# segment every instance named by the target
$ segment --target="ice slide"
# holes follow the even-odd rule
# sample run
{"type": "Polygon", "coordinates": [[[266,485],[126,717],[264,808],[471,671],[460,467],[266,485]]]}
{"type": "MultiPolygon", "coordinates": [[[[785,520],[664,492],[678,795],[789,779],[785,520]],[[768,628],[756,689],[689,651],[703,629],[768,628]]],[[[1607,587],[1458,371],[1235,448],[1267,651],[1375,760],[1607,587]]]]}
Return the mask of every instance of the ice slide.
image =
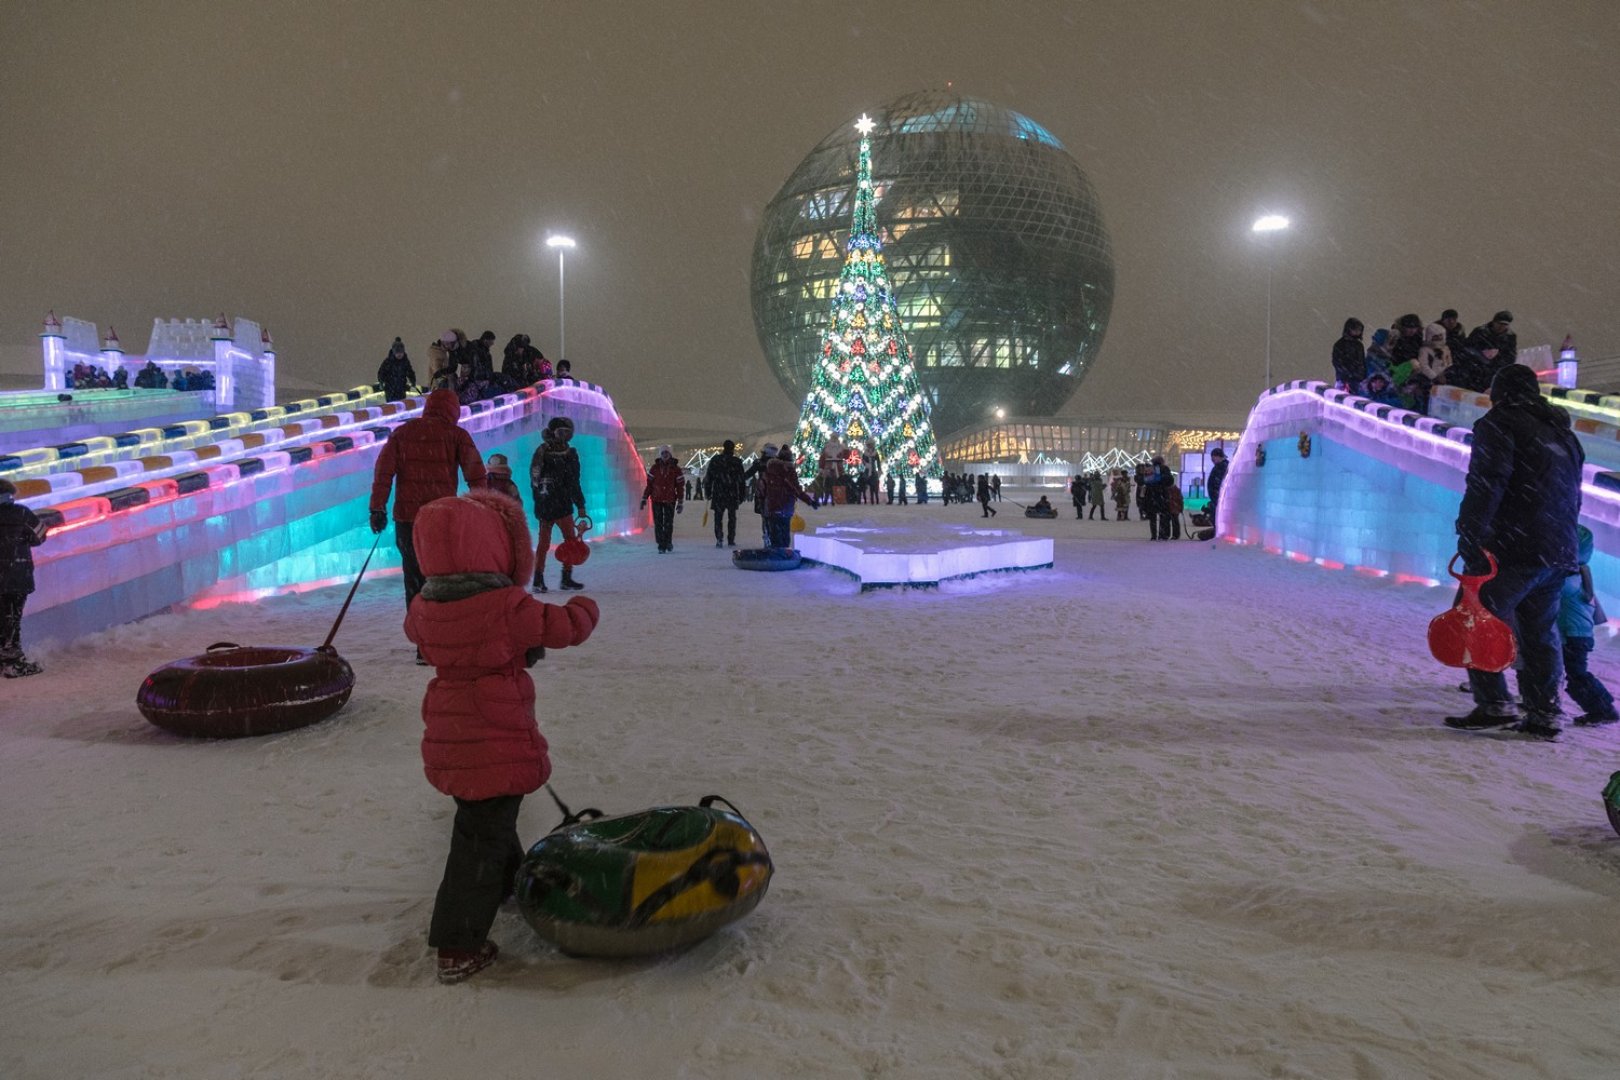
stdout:
{"type": "MultiPolygon", "coordinates": [[[[1226,541],[1254,546],[1299,561],[1404,581],[1436,584],[1449,581],[1445,568],[1457,549],[1454,524],[1468,466],[1473,422],[1491,406],[1486,396],[1448,387],[1436,388],[1429,417],[1359,398],[1316,381],[1295,381],[1268,390],[1255,406],[1231,463],[1219,507],[1219,532],[1226,541]]],[[[1594,532],[1596,552],[1591,565],[1597,588],[1614,610],[1620,605],[1620,398],[1543,384],[1542,392],[1569,410],[1588,459],[1584,474],[1582,521],[1594,532]]]]}
{"type": "MultiPolygon", "coordinates": [[[[23,634],[29,643],[71,639],[180,604],[250,597],[282,589],[311,587],[352,577],[372,544],[367,511],[373,467],[382,444],[397,425],[420,414],[422,398],[384,404],[366,387],[317,399],[184,423],[129,438],[103,437],[89,451],[113,455],[126,448],[142,451],[139,457],[112,457],[100,464],[50,471],[61,457],[20,453],[1,474],[15,477],[24,501],[53,526],[45,545],[35,550],[38,590],[29,601],[23,634]]],[[[546,421],[561,414],[574,420],[586,501],[595,524],[592,538],[639,532],[646,519],[636,506],[646,477],[643,464],[609,397],[599,386],[574,380],[549,380],[462,409],[462,421],[483,454],[506,453],[520,481],[546,421]]],[[[386,536],[372,567],[398,567],[398,554],[386,536]]]]}

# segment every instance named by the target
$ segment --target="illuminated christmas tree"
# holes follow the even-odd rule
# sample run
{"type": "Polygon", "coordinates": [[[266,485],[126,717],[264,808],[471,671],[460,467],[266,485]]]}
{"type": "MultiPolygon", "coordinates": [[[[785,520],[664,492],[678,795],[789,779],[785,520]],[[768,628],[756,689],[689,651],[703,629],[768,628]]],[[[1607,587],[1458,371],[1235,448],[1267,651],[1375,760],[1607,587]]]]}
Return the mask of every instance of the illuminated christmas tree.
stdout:
{"type": "Polygon", "coordinates": [[[853,223],[829,321],[821,337],[821,350],[794,439],[801,475],[812,476],[829,441],[843,446],[845,464],[856,464],[874,450],[884,470],[900,478],[943,475],[926,402],[922,391],[888,276],[875,220],[869,134],[875,124],[864,114],[855,126],[862,133],[853,223]]]}

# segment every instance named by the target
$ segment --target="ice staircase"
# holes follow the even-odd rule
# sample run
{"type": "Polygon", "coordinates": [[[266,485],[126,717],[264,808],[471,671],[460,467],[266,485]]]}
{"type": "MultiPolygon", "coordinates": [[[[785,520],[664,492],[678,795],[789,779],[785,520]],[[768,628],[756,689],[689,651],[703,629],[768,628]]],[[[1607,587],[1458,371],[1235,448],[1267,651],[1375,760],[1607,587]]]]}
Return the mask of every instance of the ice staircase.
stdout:
{"type": "MultiPolygon", "coordinates": [[[[1326,567],[1404,582],[1448,584],[1447,566],[1456,549],[1455,519],[1468,467],[1473,423],[1491,406],[1487,396],[1449,387],[1435,388],[1429,417],[1370,401],[1318,381],[1295,381],[1265,391],[1254,408],[1231,464],[1219,507],[1219,532],[1224,540],[1326,567]]],[[[1584,472],[1582,522],[1594,532],[1596,552],[1591,565],[1598,591],[1620,610],[1620,398],[1543,384],[1542,392],[1569,411],[1588,458],[1584,472]]]]}

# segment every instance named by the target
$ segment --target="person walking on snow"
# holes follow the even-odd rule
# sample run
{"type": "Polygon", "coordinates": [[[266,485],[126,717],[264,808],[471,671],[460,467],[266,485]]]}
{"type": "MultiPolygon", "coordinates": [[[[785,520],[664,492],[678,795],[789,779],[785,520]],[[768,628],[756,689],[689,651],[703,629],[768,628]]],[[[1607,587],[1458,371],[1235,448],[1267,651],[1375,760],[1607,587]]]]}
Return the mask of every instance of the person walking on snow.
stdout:
{"type": "Polygon", "coordinates": [[[982,473],[977,477],[976,492],[977,501],[981,504],[982,511],[981,518],[994,517],[998,512],[990,505],[993,495],[991,485],[987,474],[982,473]]]}
{"type": "Polygon", "coordinates": [[[412,526],[418,511],[429,502],[456,494],[458,466],[470,489],[486,487],[486,469],[471,436],[459,427],[460,403],[453,390],[441,389],[428,394],[420,417],[402,423],[385,442],[375,465],[370,505],[370,528],[377,535],[387,529],[390,488],[394,488],[393,517],[396,544],[404,567],[404,588],[407,607],[421,589],[424,578],[415,553],[412,526]]]}
{"type": "Polygon", "coordinates": [[[736,514],[743,498],[745,485],[743,464],[735,453],[735,441],[728,439],[724,441],[722,452],[711,459],[705,472],[704,484],[713,517],[716,546],[736,546],[736,514]],[[723,530],[722,519],[726,522],[723,530]]]}
{"type": "Polygon", "coordinates": [[[1563,582],[1579,568],[1577,534],[1584,452],[1566,412],[1542,398],[1534,369],[1514,363],[1498,371],[1490,386],[1491,409],[1474,424],[1472,450],[1457,520],[1458,552],[1468,575],[1489,574],[1488,551],[1497,559],[1498,571],[1479,591],[1484,607],[1513,627],[1523,665],[1518,682],[1525,712],[1512,699],[1503,673],[1468,670],[1476,707],[1468,716],[1447,718],[1447,726],[1469,730],[1509,727],[1524,735],[1550,740],[1560,733],[1559,685],[1564,671],[1557,625],[1563,582]]]}
{"type": "Polygon", "coordinates": [[[476,491],[427,503],[415,518],[417,550],[426,583],[410,605],[404,630],[436,672],[423,698],[421,754],[428,783],[456,802],[450,847],[430,920],[428,946],[437,950],[437,979],[444,984],[459,983],[493,963],[499,950],[487,937],[502,900],[511,895],[525,849],[516,833],[522,798],[545,784],[551,772],[547,743],[535,720],[535,686],[527,670],[546,650],[584,644],[600,620],[596,602],[578,595],[559,607],[529,597],[523,586],[532,568],[533,552],[521,505],[492,491],[476,491]]]}
{"type": "Polygon", "coordinates": [[[660,446],[659,455],[651,467],[639,507],[645,509],[650,499],[653,505],[654,529],[659,554],[673,551],[673,529],[675,515],[681,512],[684,506],[684,484],[681,470],[673,455],[671,445],[660,446]]]}
{"type": "Polygon", "coordinates": [[[1220,494],[1227,475],[1229,464],[1225,451],[1219,446],[1210,451],[1209,457],[1214,463],[1206,478],[1206,488],[1208,495],[1208,502],[1206,510],[1211,526],[1218,529],[1217,513],[1220,494]]]}
{"type": "Polygon", "coordinates": [[[1106,522],[1108,520],[1105,502],[1106,488],[1104,480],[1100,471],[1091,473],[1087,482],[1088,492],[1091,508],[1087,515],[1088,520],[1099,517],[1106,522]]]}
{"type": "MultiPolygon", "coordinates": [[[[534,558],[532,588],[543,593],[548,591],[544,579],[544,562],[550,547],[553,526],[559,529],[565,542],[577,539],[576,518],[586,516],[586,506],[580,480],[581,470],[578,453],[570,444],[574,431],[573,421],[563,415],[550,419],[530,463],[530,483],[539,533],[534,558]]],[[[567,591],[581,589],[585,586],[573,577],[571,565],[562,564],[560,587],[567,591]]]]}

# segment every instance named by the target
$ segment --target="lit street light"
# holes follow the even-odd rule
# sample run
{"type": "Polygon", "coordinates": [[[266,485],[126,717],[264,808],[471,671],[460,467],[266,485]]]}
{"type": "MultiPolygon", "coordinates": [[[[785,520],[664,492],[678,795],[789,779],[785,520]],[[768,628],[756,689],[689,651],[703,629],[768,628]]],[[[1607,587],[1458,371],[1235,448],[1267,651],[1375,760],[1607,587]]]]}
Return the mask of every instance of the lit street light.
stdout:
{"type": "Polygon", "coordinates": [[[559,270],[559,336],[558,359],[566,359],[565,334],[565,268],[564,263],[565,251],[576,247],[576,242],[570,237],[562,235],[552,235],[547,238],[546,245],[557,250],[559,270]]]}
{"type": "MultiPolygon", "coordinates": [[[[1265,350],[1265,379],[1264,390],[1272,387],[1271,334],[1272,283],[1275,245],[1268,243],[1266,247],[1267,253],[1267,288],[1265,350]]],[[[1281,215],[1269,214],[1256,219],[1251,231],[1256,234],[1267,234],[1286,230],[1290,224],[1289,218],[1281,215]]]]}

